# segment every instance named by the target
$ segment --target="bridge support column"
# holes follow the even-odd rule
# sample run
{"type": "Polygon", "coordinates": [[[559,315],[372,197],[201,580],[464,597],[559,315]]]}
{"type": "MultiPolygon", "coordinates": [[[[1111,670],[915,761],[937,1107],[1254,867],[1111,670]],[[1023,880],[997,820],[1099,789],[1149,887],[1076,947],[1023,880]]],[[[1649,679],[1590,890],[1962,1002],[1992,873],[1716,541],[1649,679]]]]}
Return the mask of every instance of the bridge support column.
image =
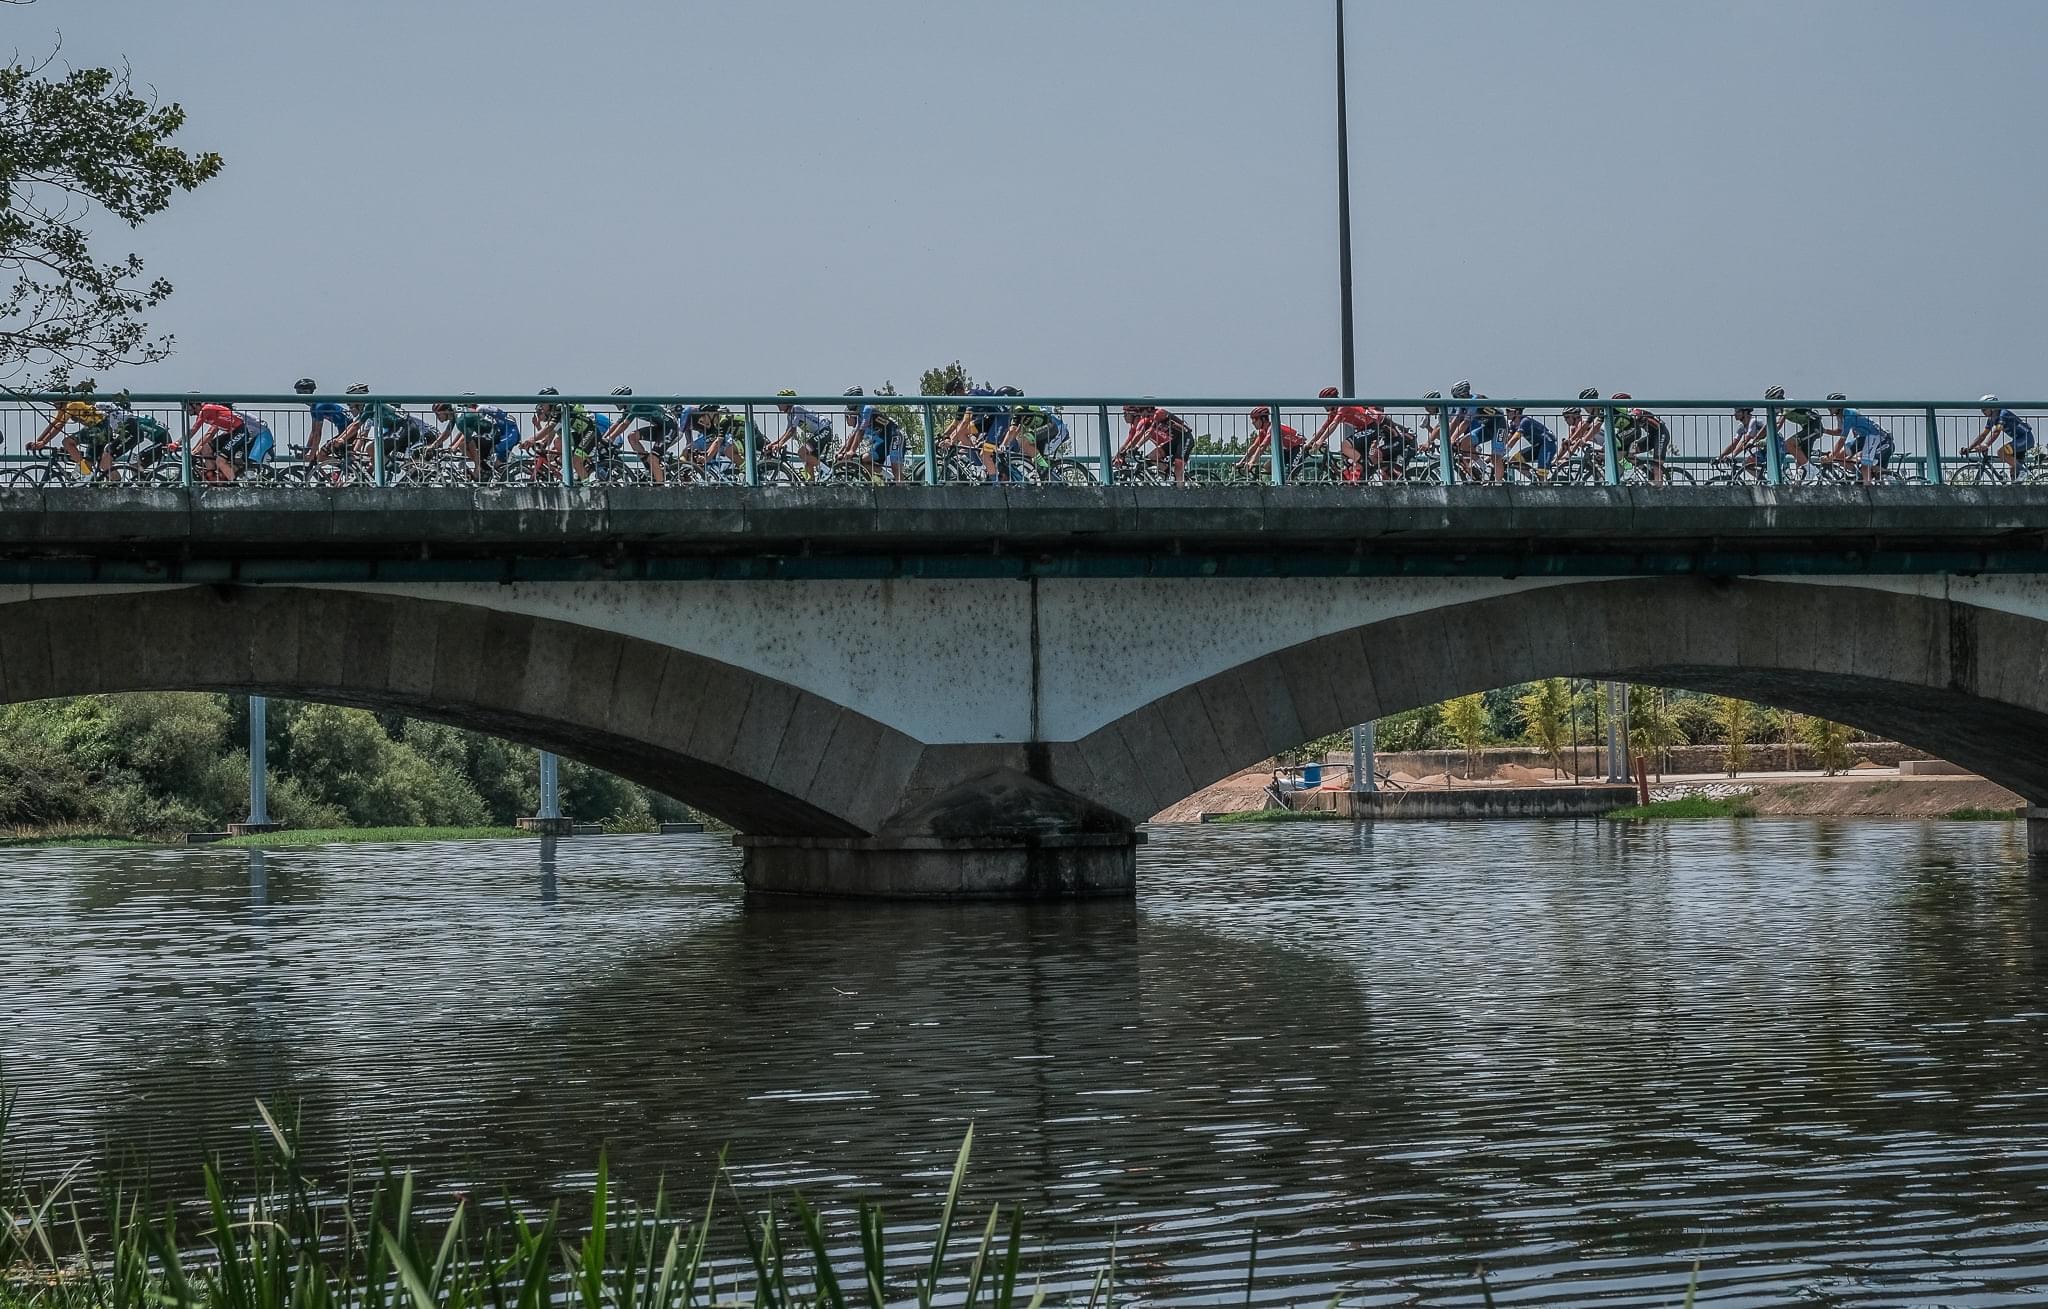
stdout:
{"type": "Polygon", "coordinates": [[[1024,841],[1005,837],[816,838],[739,835],[733,839],[743,852],[742,880],[752,892],[892,899],[1067,899],[1134,895],[1136,846],[1144,840],[1139,833],[1047,834],[1024,841]]]}
{"type": "Polygon", "coordinates": [[[2048,806],[2030,805],[2023,808],[2021,813],[2026,835],[2026,846],[2030,866],[2037,875],[2048,876],[2048,806]]]}

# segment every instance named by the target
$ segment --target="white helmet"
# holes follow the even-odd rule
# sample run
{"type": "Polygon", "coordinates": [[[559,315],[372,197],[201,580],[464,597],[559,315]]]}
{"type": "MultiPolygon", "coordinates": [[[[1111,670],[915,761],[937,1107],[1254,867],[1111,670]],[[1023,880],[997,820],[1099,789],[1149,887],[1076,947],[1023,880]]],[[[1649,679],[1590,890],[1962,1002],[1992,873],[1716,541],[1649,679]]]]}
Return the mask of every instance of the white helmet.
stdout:
{"type": "Polygon", "coordinates": [[[1991,394],[1986,394],[1980,398],[1980,404],[1987,406],[1997,405],[1999,402],[1998,396],[1991,394]]]}

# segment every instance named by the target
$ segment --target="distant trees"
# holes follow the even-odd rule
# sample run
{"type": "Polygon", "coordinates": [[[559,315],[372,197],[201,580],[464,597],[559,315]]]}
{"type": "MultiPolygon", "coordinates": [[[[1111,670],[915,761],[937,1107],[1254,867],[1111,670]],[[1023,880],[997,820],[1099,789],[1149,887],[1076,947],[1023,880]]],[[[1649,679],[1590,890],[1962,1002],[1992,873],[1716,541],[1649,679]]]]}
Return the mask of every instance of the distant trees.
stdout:
{"type": "MultiPolygon", "coordinates": [[[[163,834],[213,827],[242,816],[247,801],[246,700],[220,695],[163,693],[81,697],[0,707],[0,828],[34,829],[91,827],[124,833],[163,834]]],[[[508,825],[537,805],[537,755],[533,749],[444,725],[328,705],[273,701],[269,721],[269,800],[272,818],[294,827],[508,825]]],[[[564,809],[580,818],[630,829],[689,814],[683,804],[566,759],[561,770],[564,809]]]]}
{"type": "Polygon", "coordinates": [[[1445,701],[1443,708],[1444,722],[1466,754],[1466,777],[1471,777],[1477,766],[1479,752],[1488,737],[1489,719],[1483,694],[1475,693],[1445,701]]]}
{"type": "Polygon", "coordinates": [[[1797,718],[1795,730],[1820,767],[1831,777],[1849,767],[1851,762],[1850,745],[1854,738],[1854,730],[1846,725],[1812,716],[1801,715],[1797,718]]]}
{"type": "Polygon", "coordinates": [[[1532,684],[1515,699],[1523,717],[1525,739],[1544,751],[1556,773],[1563,772],[1563,751],[1570,739],[1571,695],[1564,678],[1549,678],[1532,684]]]}

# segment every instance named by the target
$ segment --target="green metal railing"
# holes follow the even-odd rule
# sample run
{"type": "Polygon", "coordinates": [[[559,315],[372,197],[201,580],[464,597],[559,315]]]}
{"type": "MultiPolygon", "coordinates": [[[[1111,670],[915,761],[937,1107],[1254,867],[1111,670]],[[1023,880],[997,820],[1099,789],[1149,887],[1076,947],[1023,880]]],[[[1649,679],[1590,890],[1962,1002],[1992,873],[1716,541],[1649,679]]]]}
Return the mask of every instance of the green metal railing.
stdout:
{"type": "MultiPolygon", "coordinates": [[[[741,420],[735,448],[713,461],[673,449],[675,483],[792,484],[827,480],[787,449],[782,405],[795,405],[829,421],[833,447],[850,447],[850,458],[824,460],[830,478],[887,484],[990,480],[1063,483],[1295,483],[1358,480],[1363,483],[1590,485],[1742,483],[1794,489],[1813,482],[1945,484],[2048,480],[2048,467],[2028,458],[2011,465],[1995,452],[1962,453],[1987,426],[1978,401],[1850,401],[1893,436],[1890,460],[1867,473],[1855,458],[1827,459],[1838,438],[1817,438],[1811,451],[1790,445],[1787,414],[1818,413],[1833,424],[1827,401],[1382,397],[1286,399],[1098,396],[862,396],[856,401],[883,410],[903,443],[877,462],[852,437],[848,396],[664,395],[631,397],[669,412],[710,405],[741,420]],[[978,442],[947,444],[963,411],[1002,416],[1026,407],[1054,415],[1068,437],[1043,466],[1015,451],[985,453],[978,442]],[[1518,409],[1543,424],[1561,445],[1572,437],[1565,411],[1584,414],[1580,445],[1559,459],[1505,441],[1497,453],[1442,439],[1471,422],[1475,405],[1492,415],[1518,409]],[[1338,405],[1381,411],[1402,457],[1351,465],[1338,450],[1346,429],[1315,437],[1338,405]],[[1195,447],[1183,466],[1154,449],[1130,450],[1126,404],[1168,410],[1189,424],[1195,447]],[[1247,453],[1259,432],[1249,414],[1262,407],[1307,443],[1293,454],[1273,440],[1254,468],[1247,453]],[[1738,461],[1723,460],[1739,408],[1749,409],[1765,426],[1762,444],[1738,461]]],[[[614,485],[647,481],[650,463],[620,449],[616,423],[596,447],[603,457],[579,474],[578,460],[532,449],[537,414],[559,404],[610,417],[620,410],[620,396],[541,396],[528,393],[317,395],[226,393],[217,398],[273,433],[276,454],[252,469],[244,458],[195,460],[184,393],[134,393],[127,406],[168,430],[172,444],[153,450],[124,450],[82,470],[55,456],[26,454],[60,402],[94,396],[36,394],[0,404],[0,482],[21,485],[93,483],[211,486],[224,471],[237,482],[284,486],[383,486],[475,480],[474,456],[441,449],[445,426],[427,410],[438,401],[503,409],[518,441],[482,465],[486,479],[575,488],[582,480],[614,485]],[[306,448],[315,403],[403,414],[406,431],[364,430],[346,452],[315,467],[306,448]]],[[[2002,402],[2001,409],[2042,412],[2048,402],[2002,402]]],[[[1378,441],[1369,453],[1384,456],[1391,444],[1378,441]]]]}

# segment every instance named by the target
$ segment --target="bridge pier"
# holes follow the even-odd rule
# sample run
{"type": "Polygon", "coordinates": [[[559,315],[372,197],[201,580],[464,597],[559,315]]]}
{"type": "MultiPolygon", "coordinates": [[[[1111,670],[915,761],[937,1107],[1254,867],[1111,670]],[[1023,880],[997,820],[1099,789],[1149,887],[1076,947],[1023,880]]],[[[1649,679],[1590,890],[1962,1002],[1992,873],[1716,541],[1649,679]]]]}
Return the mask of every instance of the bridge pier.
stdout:
{"type": "Polygon", "coordinates": [[[743,852],[742,880],[750,892],[890,899],[1072,899],[1134,895],[1136,848],[1143,835],[1124,832],[1047,834],[1021,841],[1003,836],[863,838],[785,837],[739,835],[733,839],[743,852]]]}
{"type": "Polygon", "coordinates": [[[2031,869],[2038,875],[2048,876],[2048,806],[2030,805],[2021,810],[2026,833],[2026,847],[2031,869]]]}

